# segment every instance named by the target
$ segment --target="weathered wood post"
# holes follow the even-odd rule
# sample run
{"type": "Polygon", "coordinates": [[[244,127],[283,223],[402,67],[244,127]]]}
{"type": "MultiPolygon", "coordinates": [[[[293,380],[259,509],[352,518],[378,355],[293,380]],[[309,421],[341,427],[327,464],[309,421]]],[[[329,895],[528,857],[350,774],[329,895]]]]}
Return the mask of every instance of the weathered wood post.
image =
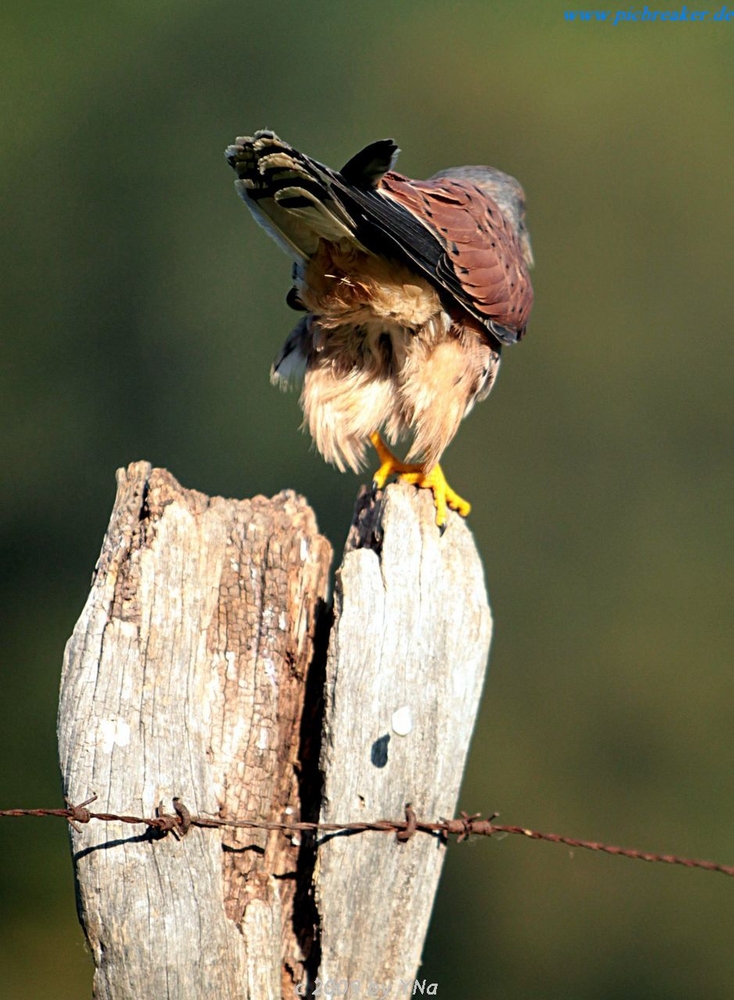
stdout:
{"type": "MultiPolygon", "coordinates": [[[[366,494],[359,506],[336,583],[333,623],[326,605],[330,545],[318,532],[310,507],[292,492],[240,501],[211,498],[183,488],[166,472],[138,462],[118,474],[118,494],[89,597],[66,651],[59,709],[59,747],[65,795],[73,803],[97,793],[97,810],[148,815],[178,796],[192,813],[238,819],[346,822],[402,817],[407,803],[425,820],[453,814],[485,668],[492,625],[479,560],[466,524],[452,516],[443,537],[436,531],[431,497],[406,486],[389,486],[379,503],[366,494]]],[[[94,995],[97,1000],[226,997],[230,1000],[270,1000],[312,993],[315,982],[372,984],[407,990],[416,974],[445,849],[438,839],[421,834],[404,843],[383,832],[295,837],[274,831],[192,828],[183,839],[157,838],[120,823],[89,823],[71,831],[79,911],[95,964],[94,995]]]]}

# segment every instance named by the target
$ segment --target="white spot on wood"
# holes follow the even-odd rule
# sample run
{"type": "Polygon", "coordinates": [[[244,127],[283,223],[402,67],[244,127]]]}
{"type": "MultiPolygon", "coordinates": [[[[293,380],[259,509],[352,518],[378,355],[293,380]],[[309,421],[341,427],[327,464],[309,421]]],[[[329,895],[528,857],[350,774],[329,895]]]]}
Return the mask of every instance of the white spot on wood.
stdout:
{"type": "Polygon", "coordinates": [[[412,712],[409,706],[405,705],[395,711],[392,716],[391,723],[394,733],[399,736],[406,736],[413,730],[413,719],[412,712]]]}
{"type": "Polygon", "coordinates": [[[99,722],[99,732],[97,744],[102,751],[109,754],[115,746],[127,746],[130,742],[131,729],[128,723],[124,720],[117,717],[102,718],[99,722]]]}

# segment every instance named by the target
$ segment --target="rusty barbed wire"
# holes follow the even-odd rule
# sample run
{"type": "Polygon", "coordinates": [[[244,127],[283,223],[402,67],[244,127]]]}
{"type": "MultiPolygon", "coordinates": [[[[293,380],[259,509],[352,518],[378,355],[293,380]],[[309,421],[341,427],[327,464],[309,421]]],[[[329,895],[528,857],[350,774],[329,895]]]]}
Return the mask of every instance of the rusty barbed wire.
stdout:
{"type": "Polygon", "coordinates": [[[0,810],[0,817],[55,817],[64,819],[77,829],[77,824],[86,824],[92,821],[119,822],[131,825],[143,825],[163,836],[170,832],[179,840],[193,828],[232,828],[279,831],[285,834],[311,833],[354,834],[370,831],[394,833],[398,841],[406,842],[419,833],[438,836],[445,842],[455,835],[457,844],[473,836],[492,836],[498,834],[518,835],[529,839],[559,844],[572,848],[592,851],[633,860],[674,865],[714,872],[734,877],[734,866],[670,854],[645,851],[530,829],[522,826],[496,823],[497,812],[483,819],[481,813],[469,814],[463,810],[459,817],[432,822],[419,819],[410,804],[405,807],[405,820],[384,819],[347,823],[322,823],[303,821],[242,820],[224,816],[192,815],[179,797],[173,797],[173,814],[164,813],[161,803],[154,818],[104,812],[92,812],[87,807],[98,798],[94,795],[77,805],[68,802],[66,808],[46,809],[42,808],[0,810]]]}

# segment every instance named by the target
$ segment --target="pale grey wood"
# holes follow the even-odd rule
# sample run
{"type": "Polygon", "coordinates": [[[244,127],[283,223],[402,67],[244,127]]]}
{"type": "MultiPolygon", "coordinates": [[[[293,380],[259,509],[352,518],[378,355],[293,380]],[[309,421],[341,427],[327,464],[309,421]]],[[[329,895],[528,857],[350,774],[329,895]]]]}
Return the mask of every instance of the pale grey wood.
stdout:
{"type": "MultiPolygon", "coordinates": [[[[118,494],[87,604],[67,646],[59,707],[59,743],[65,794],[74,803],[98,792],[95,810],[149,815],[178,795],[192,812],[244,819],[286,820],[318,815],[327,822],[402,818],[407,802],[426,820],[453,815],[488,656],[491,622],[480,563],[468,527],[452,513],[445,534],[438,533],[430,494],[404,485],[389,486],[379,503],[364,493],[337,577],[334,624],[329,642],[321,761],[324,793],[314,771],[318,748],[321,669],[315,621],[325,596],[330,550],[305,502],[291,493],[245,501],[223,500],[182,489],[169,474],[139,462],[118,474],[118,494]]],[[[364,991],[413,982],[446,849],[438,840],[420,834],[404,845],[383,832],[321,838],[318,844],[274,833],[193,828],[183,840],[144,838],[136,827],[91,823],[71,833],[80,913],[95,964],[94,996],[99,1000],[218,997],[270,1000],[330,981],[359,980],[364,991]]]]}
{"type": "MultiPolygon", "coordinates": [[[[336,584],[334,620],[327,659],[326,703],[322,765],[324,776],[322,816],[323,822],[345,822],[402,817],[408,802],[422,820],[453,816],[486,668],[492,625],[480,560],[467,525],[453,513],[443,536],[438,532],[430,493],[404,485],[388,486],[382,506],[374,510],[368,500],[351,533],[336,584]]],[[[442,842],[421,834],[402,844],[391,834],[368,832],[353,836],[330,836],[321,842],[316,873],[316,896],[321,922],[321,961],[319,975],[323,983],[361,982],[361,990],[401,987],[406,996],[417,972],[445,852],[442,842]]]]}
{"type": "MultiPolygon", "coordinates": [[[[160,801],[170,813],[172,796],[179,796],[191,812],[276,820],[299,817],[299,735],[307,669],[312,660],[316,612],[326,593],[330,547],[318,533],[311,509],[292,492],[245,501],[223,500],[182,489],[169,474],[139,462],[118,473],[118,493],[89,598],[66,649],[60,696],[58,735],[65,796],[75,804],[97,792],[94,810],[152,815],[160,801]]],[[[79,909],[95,965],[94,996],[99,1000],[225,997],[229,1000],[276,1000],[304,976],[311,941],[294,931],[293,908],[298,847],[278,833],[191,829],[184,839],[146,839],[137,827],[92,822],[71,833],[79,909]]]]}

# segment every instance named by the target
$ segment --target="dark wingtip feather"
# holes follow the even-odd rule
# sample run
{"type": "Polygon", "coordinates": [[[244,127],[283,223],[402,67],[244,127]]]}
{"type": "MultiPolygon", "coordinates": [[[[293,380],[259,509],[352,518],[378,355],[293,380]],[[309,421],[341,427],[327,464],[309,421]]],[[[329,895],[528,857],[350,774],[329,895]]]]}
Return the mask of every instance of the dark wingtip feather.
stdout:
{"type": "Polygon", "coordinates": [[[400,149],[392,139],[383,139],[370,144],[353,156],[342,168],[340,172],[346,182],[357,187],[368,188],[374,188],[382,176],[394,166],[400,149]]]}
{"type": "Polygon", "coordinates": [[[524,327],[519,330],[514,330],[508,327],[503,326],[492,320],[486,324],[493,334],[504,344],[513,344],[519,342],[524,336],[526,331],[524,327]]]}

